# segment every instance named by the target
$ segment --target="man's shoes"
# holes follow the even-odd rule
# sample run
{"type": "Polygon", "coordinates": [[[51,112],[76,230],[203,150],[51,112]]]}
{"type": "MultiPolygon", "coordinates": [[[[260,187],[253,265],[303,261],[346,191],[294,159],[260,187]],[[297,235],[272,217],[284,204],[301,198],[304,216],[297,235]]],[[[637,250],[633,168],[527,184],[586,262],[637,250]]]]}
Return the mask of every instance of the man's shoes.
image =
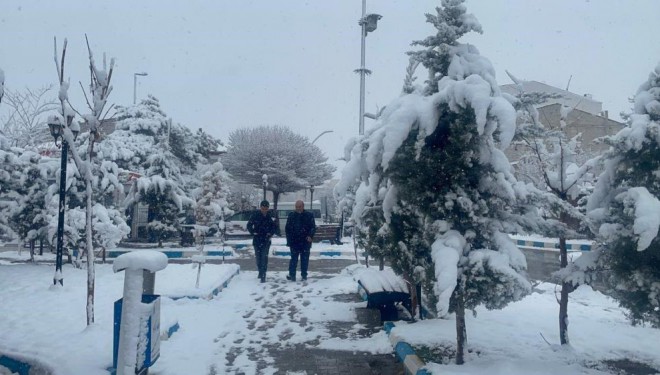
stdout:
{"type": "Polygon", "coordinates": [[[290,276],[292,275],[287,275],[286,278],[287,280],[292,281],[296,281],[295,277],[290,276]]]}
{"type": "Polygon", "coordinates": [[[302,277],[301,280],[303,281],[307,281],[307,277],[302,277]]]}
{"type": "Polygon", "coordinates": [[[262,283],[265,283],[266,279],[265,276],[263,276],[260,278],[260,282],[262,283]]]}

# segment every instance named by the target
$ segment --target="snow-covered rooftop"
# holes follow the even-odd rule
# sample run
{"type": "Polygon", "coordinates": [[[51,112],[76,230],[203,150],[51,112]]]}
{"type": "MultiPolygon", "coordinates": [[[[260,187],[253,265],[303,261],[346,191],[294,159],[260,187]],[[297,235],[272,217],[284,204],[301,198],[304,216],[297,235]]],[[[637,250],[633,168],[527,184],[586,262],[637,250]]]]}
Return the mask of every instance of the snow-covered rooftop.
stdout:
{"type": "MultiPolygon", "coordinates": [[[[602,111],[602,103],[593,99],[590,94],[579,95],[544,83],[531,80],[533,81],[523,81],[522,87],[525,92],[541,92],[561,95],[561,98],[549,99],[540,106],[545,106],[551,104],[558,103],[596,115],[600,114],[602,111]]],[[[499,86],[503,92],[513,95],[519,94],[519,87],[515,84],[507,84],[499,86]]]]}

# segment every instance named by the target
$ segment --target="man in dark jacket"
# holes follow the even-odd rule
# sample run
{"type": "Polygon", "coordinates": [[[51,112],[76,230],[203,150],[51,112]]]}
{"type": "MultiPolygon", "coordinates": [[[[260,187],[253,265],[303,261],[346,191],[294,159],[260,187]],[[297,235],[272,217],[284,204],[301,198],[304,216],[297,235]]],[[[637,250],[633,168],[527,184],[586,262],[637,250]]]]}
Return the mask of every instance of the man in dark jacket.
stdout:
{"type": "Polygon", "coordinates": [[[268,262],[268,254],[271,243],[271,238],[278,230],[276,218],[272,217],[269,211],[269,201],[263,200],[260,205],[260,210],[252,214],[247,224],[247,228],[250,234],[253,235],[253,245],[255,252],[256,261],[258,272],[258,276],[261,282],[264,283],[268,262]]]}
{"type": "Polygon", "coordinates": [[[304,210],[304,204],[302,200],[298,200],[295,204],[295,211],[290,213],[288,216],[285,228],[287,244],[290,248],[291,254],[291,258],[289,266],[289,275],[287,275],[287,280],[296,281],[296,272],[298,260],[300,256],[301,268],[301,276],[303,281],[307,279],[307,273],[311,247],[316,228],[314,218],[312,213],[304,210]]]}

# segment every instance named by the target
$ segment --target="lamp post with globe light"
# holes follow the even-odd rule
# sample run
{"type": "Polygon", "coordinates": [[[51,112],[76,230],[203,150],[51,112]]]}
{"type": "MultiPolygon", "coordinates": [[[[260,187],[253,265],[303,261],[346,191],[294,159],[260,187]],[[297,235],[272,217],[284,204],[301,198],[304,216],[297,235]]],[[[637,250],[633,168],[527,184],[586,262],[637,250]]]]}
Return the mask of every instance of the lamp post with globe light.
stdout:
{"type": "MultiPolygon", "coordinates": [[[[59,197],[58,222],[57,233],[56,258],[56,268],[53,283],[63,285],[62,266],[63,245],[64,225],[65,200],[66,190],[66,175],[68,152],[69,145],[63,135],[65,128],[61,117],[57,115],[49,116],[48,123],[49,130],[55,141],[56,147],[58,139],[61,139],[61,159],[60,174],[59,197]]],[[[67,125],[76,139],[80,129],[70,126],[74,116],[67,116],[67,125]]]]}
{"type": "Polygon", "coordinates": [[[266,189],[268,185],[268,176],[267,174],[263,174],[262,176],[263,192],[263,200],[266,200],[266,189]]]}

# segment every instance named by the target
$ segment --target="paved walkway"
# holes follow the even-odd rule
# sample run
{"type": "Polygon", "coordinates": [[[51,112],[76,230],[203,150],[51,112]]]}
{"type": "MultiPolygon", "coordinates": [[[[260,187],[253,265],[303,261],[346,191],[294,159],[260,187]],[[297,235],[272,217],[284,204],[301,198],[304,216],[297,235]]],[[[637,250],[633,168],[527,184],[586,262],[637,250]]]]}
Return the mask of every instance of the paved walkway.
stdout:
{"type": "MultiPolygon", "coordinates": [[[[403,365],[398,362],[393,354],[377,355],[366,352],[358,352],[351,350],[328,350],[313,348],[314,341],[295,346],[269,345],[262,347],[251,345],[242,345],[239,340],[225,355],[226,368],[211,368],[209,375],[222,373],[229,369],[231,373],[242,374],[240,368],[231,368],[235,358],[247,358],[257,363],[258,371],[272,366],[280,370],[276,374],[314,374],[323,375],[338,374],[361,375],[373,374],[394,375],[404,374],[403,365]],[[274,363],[264,363],[263,357],[274,359],[274,363]]],[[[257,308],[244,316],[253,337],[255,341],[261,336],[269,334],[269,330],[281,319],[296,319],[299,314],[291,300],[304,298],[306,293],[310,293],[313,289],[304,287],[305,283],[291,283],[284,279],[285,273],[272,271],[287,271],[289,260],[272,257],[269,261],[269,273],[265,284],[269,297],[258,300],[257,308]]],[[[382,330],[378,311],[358,307],[356,322],[331,321],[327,327],[333,338],[345,339],[359,337],[369,337],[373,334],[382,330]],[[353,326],[358,323],[365,327],[356,332],[353,326]]],[[[313,283],[320,278],[329,278],[355,261],[336,259],[311,259],[310,264],[310,271],[321,272],[320,276],[310,277],[309,284],[313,283]]],[[[225,263],[239,263],[242,271],[254,271],[256,284],[256,265],[253,257],[226,260],[225,263]]],[[[355,294],[333,295],[333,299],[344,302],[360,302],[359,295],[355,294]]],[[[310,323],[303,317],[296,322],[303,328],[310,323]]],[[[283,342],[289,338],[285,334],[278,338],[283,342]]]]}

